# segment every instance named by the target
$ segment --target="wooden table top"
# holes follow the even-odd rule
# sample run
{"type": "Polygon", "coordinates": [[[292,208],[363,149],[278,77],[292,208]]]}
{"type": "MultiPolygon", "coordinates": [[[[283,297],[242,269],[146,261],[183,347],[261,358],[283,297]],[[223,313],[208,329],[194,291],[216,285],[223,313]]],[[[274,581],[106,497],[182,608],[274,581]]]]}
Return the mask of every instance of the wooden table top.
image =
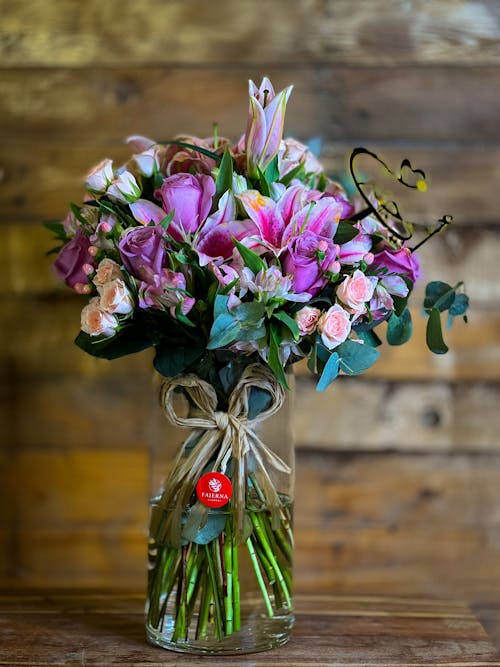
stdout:
{"type": "Polygon", "coordinates": [[[143,595],[130,593],[58,592],[8,592],[0,594],[0,665],[12,667],[19,665],[81,665],[104,666],[117,664],[140,667],[169,665],[215,667],[222,665],[304,667],[369,667],[430,665],[472,667],[500,666],[500,659],[481,625],[464,603],[390,597],[367,597],[336,595],[304,595],[296,597],[297,620],[293,636],[288,644],[273,651],[245,656],[201,657],[180,654],[153,647],[146,643],[143,625],[143,595]]]}

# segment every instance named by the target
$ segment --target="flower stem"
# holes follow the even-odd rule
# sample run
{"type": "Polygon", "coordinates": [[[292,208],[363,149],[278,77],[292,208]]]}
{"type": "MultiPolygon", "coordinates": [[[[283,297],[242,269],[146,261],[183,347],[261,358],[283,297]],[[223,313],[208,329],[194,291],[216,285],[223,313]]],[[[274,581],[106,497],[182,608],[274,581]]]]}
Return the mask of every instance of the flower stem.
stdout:
{"type": "Polygon", "coordinates": [[[262,593],[269,617],[273,617],[274,613],[267,589],[264,581],[262,575],[258,561],[257,556],[254,549],[251,538],[249,537],[246,542],[246,543],[254,569],[257,579],[258,583],[262,593]]]}
{"type": "Polygon", "coordinates": [[[231,544],[232,552],[233,582],[233,601],[234,623],[234,630],[238,632],[241,628],[240,594],[239,568],[238,547],[233,534],[232,546],[231,544]]]}
{"type": "Polygon", "coordinates": [[[223,545],[223,560],[225,567],[226,584],[224,592],[224,599],[226,623],[226,635],[231,635],[233,631],[233,574],[232,551],[232,535],[230,525],[230,520],[228,520],[226,526],[227,533],[226,534],[223,545]]]}

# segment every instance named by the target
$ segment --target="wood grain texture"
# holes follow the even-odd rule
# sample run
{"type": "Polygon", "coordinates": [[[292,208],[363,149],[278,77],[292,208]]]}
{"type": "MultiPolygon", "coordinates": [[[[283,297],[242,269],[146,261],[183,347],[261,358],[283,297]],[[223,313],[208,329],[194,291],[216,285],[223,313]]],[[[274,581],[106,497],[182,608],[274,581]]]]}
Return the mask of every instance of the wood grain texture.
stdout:
{"type": "Polygon", "coordinates": [[[336,596],[297,597],[297,624],[290,642],[280,649],[250,656],[202,657],[174,654],[146,645],[143,627],[143,599],[139,596],[113,593],[105,595],[46,593],[22,595],[17,601],[7,594],[0,597],[0,610],[4,619],[0,632],[4,639],[0,649],[0,664],[13,666],[25,664],[42,665],[100,665],[119,664],[140,667],[147,665],[176,665],[217,667],[221,665],[308,667],[315,665],[326,667],[360,666],[369,667],[417,667],[424,665],[483,667],[500,665],[494,650],[483,629],[465,604],[391,598],[360,598],[336,596]],[[30,646],[26,646],[23,639],[29,627],[30,646]]]}
{"type": "Polygon", "coordinates": [[[132,61],[146,64],[243,63],[258,66],[274,62],[300,64],[305,62],[400,63],[495,64],[499,62],[500,17],[496,3],[488,0],[459,2],[436,1],[430,4],[422,0],[411,3],[402,3],[391,0],[298,0],[292,3],[280,0],[271,3],[259,0],[249,4],[241,0],[220,2],[216,12],[201,0],[164,2],[148,0],[123,12],[123,5],[117,0],[102,3],[92,0],[86,3],[85,17],[81,16],[78,0],[66,1],[62,7],[38,0],[20,0],[14,5],[4,0],[1,5],[2,23],[0,46],[3,66],[58,65],[119,65],[132,61]]]}
{"type": "MultiPolygon", "coordinates": [[[[47,71],[41,68],[0,70],[0,121],[6,139],[44,141],[66,146],[75,143],[107,147],[115,143],[118,149],[127,135],[141,133],[162,141],[182,132],[202,136],[211,135],[213,121],[218,121],[220,134],[237,140],[245,130],[247,110],[247,79],[257,77],[254,68],[192,67],[184,68],[134,67],[123,65],[112,69],[92,68],[59,68],[47,71]]],[[[372,67],[270,67],[266,69],[277,91],[293,82],[294,90],[287,106],[286,133],[306,140],[318,135],[328,142],[340,139],[358,142],[401,140],[412,141],[499,141],[498,110],[500,99],[500,69],[488,67],[460,68],[372,67]]]]}

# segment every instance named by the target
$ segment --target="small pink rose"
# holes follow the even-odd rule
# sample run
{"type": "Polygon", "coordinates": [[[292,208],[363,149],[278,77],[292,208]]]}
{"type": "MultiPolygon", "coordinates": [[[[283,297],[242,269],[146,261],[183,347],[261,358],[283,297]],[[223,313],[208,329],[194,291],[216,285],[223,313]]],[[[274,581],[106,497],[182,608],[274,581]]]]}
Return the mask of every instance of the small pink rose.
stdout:
{"type": "Polygon", "coordinates": [[[306,306],[296,313],[295,318],[298,325],[300,335],[304,336],[312,334],[316,329],[321,312],[319,309],[310,306],[306,306]]]}
{"type": "Polygon", "coordinates": [[[93,193],[98,194],[103,194],[112,182],[114,177],[112,165],[112,160],[106,159],[91,169],[91,171],[86,175],[85,182],[88,190],[93,193]]]}
{"type": "Polygon", "coordinates": [[[100,305],[106,312],[114,314],[127,315],[133,311],[133,302],[129,291],[123,281],[119,279],[115,279],[105,283],[99,288],[100,300],[100,305]]]}
{"type": "Polygon", "coordinates": [[[124,204],[133,202],[140,198],[141,194],[141,190],[135,176],[130,172],[126,170],[120,173],[107,189],[107,195],[114,201],[124,204]]]}
{"type": "Polygon", "coordinates": [[[123,279],[123,275],[119,265],[113,260],[109,258],[104,258],[99,264],[95,275],[93,281],[96,286],[99,287],[107,283],[117,279],[123,279]]]}
{"type": "Polygon", "coordinates": [[[81,330],[91,336],[101,336],[109,337],[113,336],[118,325],[118,319],[112,314],[107,312],[100,306],[99,297],[95,297],[90,300],[88,305],[83,308],[81,315],[81,330]]]}
{"type": "Polygon", "coordinates": [[[318,329],[321,334],[321,338],[324,345],[330,350],[336,347],[347,339],[351,329],[351,324],[348,313],[339,305],[335,303],[327,312],[322,314],[318,322],[318,329]]]}
{"type": "Polygon", "coordinates": [[[364,311],[366,302],[370,301],[373,295],[374,290],[378,281],[377,277],[371,276],[367,277],[361,270],[357,269],[352,276],[347,276],[341,285],[337,288],[337,298],[355,312],[359,312],[364,311]]]}

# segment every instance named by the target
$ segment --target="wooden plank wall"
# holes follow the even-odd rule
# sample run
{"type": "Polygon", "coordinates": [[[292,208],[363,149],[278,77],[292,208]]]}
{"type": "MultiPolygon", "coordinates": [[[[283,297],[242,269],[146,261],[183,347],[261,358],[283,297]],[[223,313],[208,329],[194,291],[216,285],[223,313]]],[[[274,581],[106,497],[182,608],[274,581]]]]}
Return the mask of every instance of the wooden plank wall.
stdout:
{"type": "Polygon", "coordinates": [[[117,0],[97,1],[1,0],[0,5],[0,225],[0,369],[0,586],[141,587],[144,579],[146,503],[148,488],[148,420],[152,407],[149,353],[111,364],[85,357],[70,343],[78,328],[80,301],[58,286],[43,254],[51,242],[38,221],[64,216],[68,201],[81,198],[82,173],[105,156],[120,160],[128,154],[121,139],[132,132],[165,139],[184,131],[204,136],[217,119],[221,133],[237,139],[246,124],[246,79],[268,74],[278,87],[295,82],[286,131],[304,140],[320,135],[328,168],[342,171],[346,152],[355,145],[368,145],[395,165],[405,156],[432,174],[432,189],[406,204],[418,219],[432,221],[447,211],[455,214],[455,226],[423,252],[426,276],[456,281],[464,277],[473,303],[469,326],[458,325],[449,335],[452,350],[446,357],[431,357],[425,350],[421,323],[409,347],[385,350],[380,363],[363,379],[342,379],[328,392],[319,396],[307,375],[299,374],[295,418],[298,444],[297,581],[299,589],[465,597],[478,606],[495,632],[500,600],[500,284],[498,277],[500,222],[498,195],[500,172],[500,3],[495,0],[413,0],[231,0],[209,3],[198,0],[150,0],[128,5],[117,0]]]}

